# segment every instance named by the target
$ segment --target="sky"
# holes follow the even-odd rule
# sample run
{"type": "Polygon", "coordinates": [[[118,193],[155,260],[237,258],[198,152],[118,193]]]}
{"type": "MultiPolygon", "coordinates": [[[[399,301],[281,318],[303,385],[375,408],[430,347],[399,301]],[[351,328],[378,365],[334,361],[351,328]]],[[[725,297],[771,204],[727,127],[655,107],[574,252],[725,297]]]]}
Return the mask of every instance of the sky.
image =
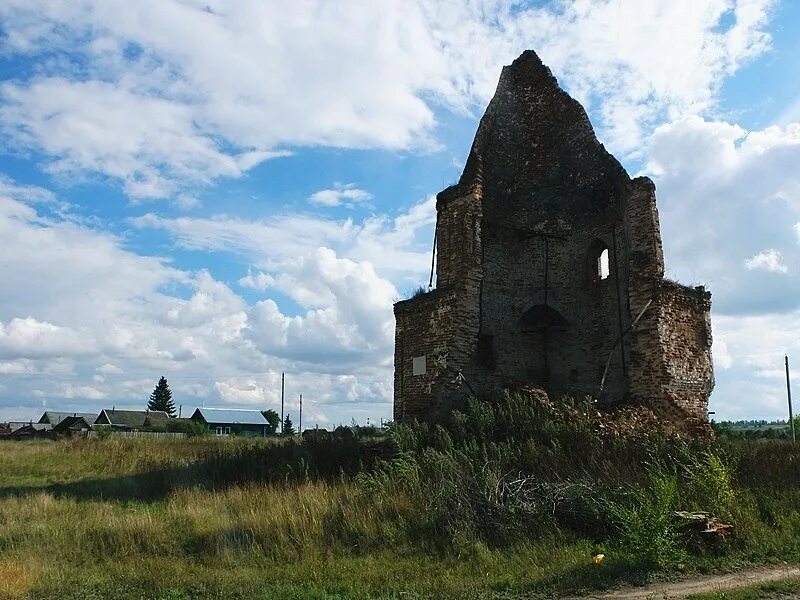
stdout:
{"type": "Polygon", "coordinates": [[[656,184],[668,277],[712,290],[716,387],[709,406],[718,419],[785,418],[784,352],[796,361],[794,384],[800,397],[800,3],[789,0],[591,0],[521,2],[493,0],[270,1],[266,0],[4,0],[0,5],[0,420],[37,418],[43,410],[142,408],[161,374],[166,376],[185,417],[195,406],[279,409],[281,372],[286,372],[286,408],[296,423],[299,393],[304,397],[303,426],[377,422],[391,418],[394,302],[428,281],[436,193],[458,180],[479,119],[496,86],[501,67],[529,48],[535,50],[567,91],[585,106],[599,138],[632,175],[649,175],[656,184]]]}

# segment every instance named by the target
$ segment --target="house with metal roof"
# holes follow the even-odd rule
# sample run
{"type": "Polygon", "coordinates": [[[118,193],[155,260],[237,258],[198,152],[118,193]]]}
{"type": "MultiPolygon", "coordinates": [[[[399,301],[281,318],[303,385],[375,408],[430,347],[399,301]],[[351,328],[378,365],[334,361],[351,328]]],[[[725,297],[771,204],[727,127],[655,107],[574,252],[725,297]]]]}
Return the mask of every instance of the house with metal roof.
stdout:
{"type": "Polygon", "coordinates": [[[73,412],[45,411],[37,422],[41,424],[44,423],[55,426],[66,418],[69,417],[81,417],[90,425],[94,422],[98,415],[95,413],[73,412]]]}
{"type": "Polygon", "coordinates": [[[203,424],[213,433],[220,436],[233,435],[248,437],[262,437],[267,436],[270,424],[259,410],[207,408],[203,407],[195,410],[191,417],[192,420],[203,424]]]}
{"type": "Polygon", "coordinates": [[[169,415],[165,412],[161,411],[150,411],[124,410],[112,408],[102,410],[94,422],[94,425],[105,425],[117,430],[130,431],[144,429],[161,426],[165,426],[170,419],[169,415]]]}

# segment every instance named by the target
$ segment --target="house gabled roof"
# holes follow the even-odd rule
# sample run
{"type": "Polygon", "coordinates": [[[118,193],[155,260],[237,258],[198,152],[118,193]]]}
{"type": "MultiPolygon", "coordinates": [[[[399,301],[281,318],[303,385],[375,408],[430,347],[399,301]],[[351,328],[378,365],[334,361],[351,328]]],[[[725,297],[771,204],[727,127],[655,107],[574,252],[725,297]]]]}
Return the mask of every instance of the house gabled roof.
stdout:
{"type": "Polygon", "coordinates": [[[192,419],[202,418],[202,420],[209,424],[226,424],[267,425],[269,424],[260,411],[249,409],[232,409],[206,408],[197,408],[193,414],[192,419]]]}
{"type": "Polygon", "coordinates": [[[169,416],[166,412],[160,411],[145,411],[114,409],[104,409],[98,416],[96,424],[107,424],[118,427],[140,428],[145,426],[164,423],[169,420],[169,416]]]}
{"type": "Polygon", "coordinates": [[[67,416],[56,424],[52,426],[52,431],[55,433],[60,433],[72,430],[78,431],[81,430],[91,429],[92,423],[88,422],[86,418],[78,415],[74,416],[67,416]]]}
{"type": "Polygon", "coordinates": [[[71,417],[75,416],[84,418],[90,426],[98,416],[96,413],[74,412],[52,411],[45,411],[37,422],[40,423],[48,423],[54,426],[56,425],[67,417],[71,417]]]}
{"type": "Polygon", "coordinates": [[[8,427],[12,432],[17,430],[31,423],[30,421],[10,421],[8,422],[7,423],[8,427]]]}
{"type": "Polygon", "coordinates": [[[21,427],[16,428],[12,430],[11,435],[26,435],[50,431],[52,426],[50,424],[32,423],[28,422],[21,427]]]}

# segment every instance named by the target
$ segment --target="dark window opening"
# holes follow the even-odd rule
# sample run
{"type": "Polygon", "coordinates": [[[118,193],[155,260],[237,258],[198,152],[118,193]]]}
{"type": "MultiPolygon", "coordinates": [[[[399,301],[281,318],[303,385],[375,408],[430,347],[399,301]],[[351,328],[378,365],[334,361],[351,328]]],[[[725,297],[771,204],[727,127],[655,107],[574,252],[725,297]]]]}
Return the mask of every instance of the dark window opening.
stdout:
{"type": "Polygon", "coordinates": [[[491,370],[495,369],[495,360],[493,342],[495,336],[482,334],[478,336],[477,351],[477,358],[478,364],[491,370]]]}

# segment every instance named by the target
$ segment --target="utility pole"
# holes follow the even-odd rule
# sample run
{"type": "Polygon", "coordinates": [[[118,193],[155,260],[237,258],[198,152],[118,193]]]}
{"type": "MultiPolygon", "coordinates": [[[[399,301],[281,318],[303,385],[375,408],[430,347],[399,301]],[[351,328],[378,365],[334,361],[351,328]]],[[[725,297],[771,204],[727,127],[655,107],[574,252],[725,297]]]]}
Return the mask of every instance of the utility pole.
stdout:
{"type": "Polygon", "coordinates": [[[284,401],[285,379],[285,373],[282,372],[281,385],[281,435],[285,434],[284,433],[284,401]]]}
{"type": "Polygon", "coordinates": [[[299,396],[299,419],[298,432],[301,436],[302,438],[302,416],[303,400],[303,396],[301,393],[299,396]]]}
{"type": "Polygon", "coordinates": [[[785,366],[786,378],[787,394],[789,411],[789,415],[790,427],[792,438],[793,443],[796,443],[796,438],[795,425],[793,417],[791,390],[790,377],[789,364],[788,353],[785,357],[785,366]]]}

